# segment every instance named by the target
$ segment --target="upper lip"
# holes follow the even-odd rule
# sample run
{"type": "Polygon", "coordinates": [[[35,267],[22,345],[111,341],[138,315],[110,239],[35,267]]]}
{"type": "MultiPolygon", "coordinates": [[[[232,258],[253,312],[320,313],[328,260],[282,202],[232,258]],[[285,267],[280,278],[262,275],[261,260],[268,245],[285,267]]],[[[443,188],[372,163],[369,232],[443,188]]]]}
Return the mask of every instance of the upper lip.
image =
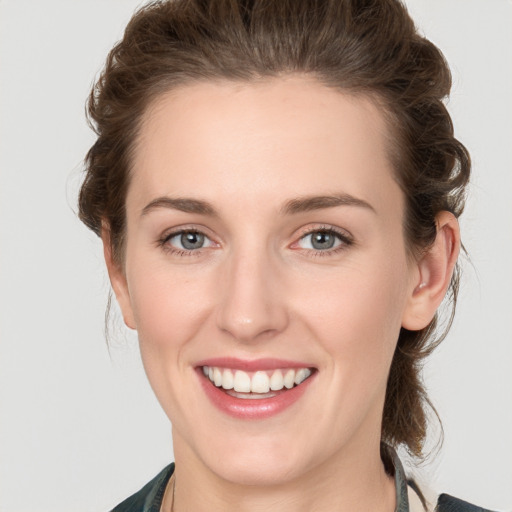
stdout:
{"type": "Polygon", "coordinates": [[[197,363],[198,368],[203,366],[236,369],[246,371],[270,370],[286,368],[313,368],[313,366],[304,362],[273,358],[263,358],[251,360],[229,357],[218,357],[203,360],[197,363]]]}

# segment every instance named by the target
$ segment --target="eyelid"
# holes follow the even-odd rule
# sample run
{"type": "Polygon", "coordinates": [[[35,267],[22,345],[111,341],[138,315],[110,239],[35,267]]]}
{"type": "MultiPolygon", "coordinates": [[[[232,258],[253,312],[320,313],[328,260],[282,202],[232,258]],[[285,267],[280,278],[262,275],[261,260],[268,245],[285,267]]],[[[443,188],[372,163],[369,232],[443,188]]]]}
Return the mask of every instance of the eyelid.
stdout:
{"type": "Polygon", "coordinates": [[[297,239],[300,239],[307,235],[317,232],[331,232],[339,236],[342,240],[353,242],[354,238],[350,232],[345,229],[340,228],[332,225],[325,224],[312,225],[314,226],[309,225],[300,229],[296,236],[297,239]]]}
{"type": "Polygon", "coordinates": [[[303,251],[313,253],[316,255],[329,255],[345,249],[355,244],[354,237],[346,230],[335,226],[323,224],[320,224],[315,226],[308,226],[301,229],[295,237],[295,241],[289,246],[293,249],[299,249],[303,251]],[[319,232],[324,232],[331,233],[338,237],[341,242],[338,246],[328,249],[323,250],[307,249],[302,248],[298,245],[301,240],[307,236],[319,232]]]}
{"type": "Polygon", "coordinates": [[[210,230],[203,226],[193,225],[181,225],[166,230],[157,238],[157,245],[171,254],[175,254],[181,256],[189,255],[189,256],[201,254],[204,249],[209,249],[213,247],[219,247],[220,245],[210,233],[210,230]],[[210,245],[196,249],[188,249],[176,247],[169,244],[169,241],[173,238],[184,233],[195,233],[203,235],[210,243],[210,245]]]}
{"type": "Polygon", "coordinates": [[[218,237],[212,233],[210,229],[205,226],[196,224],[187,224],[183,225],[180,225],[165,229],[159,236],[159,239],[168,239],[171,237],[184,232],[190,232],[199,233],[212,240],[218,237]]]}
{"type": "MultiPolygon", "coordinates": [[[[320,256],[324,255],[326,256],[334,254],[355,244],[355,240],[351,233],[344,229],[336,226],[324,224],[309,225],[300,229],[294,237],[294,242],[287,247],[320,256]],[[331,233],[337,237],[341,243],[332,248],[322,250],[320,249],[309,249],[298,246],[299,242],[304,238],[318,232],[324,232],[331,233]]],[[[203,226],[193,225],[182,225],[165,230],[156,242],[158,246],[172,254],[182,256],[189,255],[189,256],[201,254],[204,249],[209,249],[222,246],[222,244],[214,239],[217,237],[212,236],[209,229],[203,226]],[[172,238],[186,232],[202,234],[212,244],[208,246],[195,249],[182,249],[172,246],[168,243],[172,238]]]]}

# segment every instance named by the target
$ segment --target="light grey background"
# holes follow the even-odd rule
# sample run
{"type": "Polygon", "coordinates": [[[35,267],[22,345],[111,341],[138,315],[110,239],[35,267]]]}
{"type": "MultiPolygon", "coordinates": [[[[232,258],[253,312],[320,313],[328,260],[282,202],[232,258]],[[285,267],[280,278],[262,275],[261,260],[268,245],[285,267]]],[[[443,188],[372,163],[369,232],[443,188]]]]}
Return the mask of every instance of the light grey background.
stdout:
{"type": "MultiPolygon", "coordinates": [[[[94,139],[84,120],[84,102],[93,78],[138,3],[134,0],[4,0],[0,2],[0,490],[0,512],[74,512],[107,510],[139,487],[172,459],[170,428],[143,376],[134,335],[125,335],[122,326],[114,334],[111,359],[104,340],[103,317],[108,288],[99,241],[80,224],[74,213],[82,159],[94,139]]],[[[512,510],[512,95],[512,3],[508,0],[410,0],[406,1],[423,32],[443,49],[454,73],[454,90],[449,104],[458,134],[474,156],[474,173],[468,209],[462,221],[463,240],[471,256],[473,266],[466,264],[455,328],[425,369],[428,387],[445,425],[445,445],[435,461],[416,470],[431,487],[498,510],[512,510]]]]}

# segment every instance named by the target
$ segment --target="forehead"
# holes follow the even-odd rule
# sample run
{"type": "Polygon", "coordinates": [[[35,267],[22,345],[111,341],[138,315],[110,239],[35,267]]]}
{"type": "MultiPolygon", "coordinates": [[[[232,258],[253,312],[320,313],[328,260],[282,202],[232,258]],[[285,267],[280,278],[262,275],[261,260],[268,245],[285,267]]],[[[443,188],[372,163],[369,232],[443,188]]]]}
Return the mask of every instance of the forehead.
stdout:
{"type": "Polygon", "coordinates": [[[269,202],[283,197],[317,193],[330,193],[334,189],[360,197],[378,206],[387,196],[382,192],[391,187],[396,199],[400,200],[388,154],[389,131],[384,116],[375,102],[369,97],[344,93],[325,86],[311,78],[294,76],[249,83],[220,82],[201,82],[183,86],[163,94],[154,101],[145,113],[134,153],[131,184],[128,199],[148,200],[164,194],[190,196],[192,192],[207,199],[222,199],[231,194],[246,201],[269,202]]]}

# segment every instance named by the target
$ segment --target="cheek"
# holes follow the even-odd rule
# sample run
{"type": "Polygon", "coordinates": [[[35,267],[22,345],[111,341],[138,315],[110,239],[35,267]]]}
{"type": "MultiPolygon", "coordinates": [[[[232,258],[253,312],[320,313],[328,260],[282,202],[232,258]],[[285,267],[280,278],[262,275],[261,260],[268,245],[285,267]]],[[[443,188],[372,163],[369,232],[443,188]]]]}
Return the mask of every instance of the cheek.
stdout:
{"type": "Polygon", "coordinates": [[[133,268],[128,280],[131,300],[138,336],[141,356],[145,371],[152,388],[163,409],[176,426],[180,426],[182,419],[188,416],[186,407],[179,398],[188,395],[187,383],[191,376],[191,369],[189,365],[191,349],[194,345],[193,339],[201,338],[199,332],[207,323],[209,305],[208,300],[211,283],[203,276],[192,275],[183,267],[176,271],[171,270],[169,266],[146,259],[144,265],[133,268]]]}
{"type": "Polygon", "coordinates": [[[208,304],[209,290],[212,286],[206,276],[186,270],[185,267],[174,271],[164,264],[146,259],[146,265],[134,268],[129,278],[130,296],[142,350],[146,352],[151,351],[160,353],[177,351],[186,341],[192,339],[204,321],[208,304]]]}
{"type": "Polygon", "coordinates": [[[332,364],[336,367],[335,378],[341,380],[346,387],[348,380],[360,383],[363,387],[366,383],[377,382],[384,386],[400,330],[402,316],[406,302],[406,268],[398,257],[393,265],[382,261],[341,272],[330,280],[330,285],[304,303],[311,330],[315,331],[332,364]]]}

